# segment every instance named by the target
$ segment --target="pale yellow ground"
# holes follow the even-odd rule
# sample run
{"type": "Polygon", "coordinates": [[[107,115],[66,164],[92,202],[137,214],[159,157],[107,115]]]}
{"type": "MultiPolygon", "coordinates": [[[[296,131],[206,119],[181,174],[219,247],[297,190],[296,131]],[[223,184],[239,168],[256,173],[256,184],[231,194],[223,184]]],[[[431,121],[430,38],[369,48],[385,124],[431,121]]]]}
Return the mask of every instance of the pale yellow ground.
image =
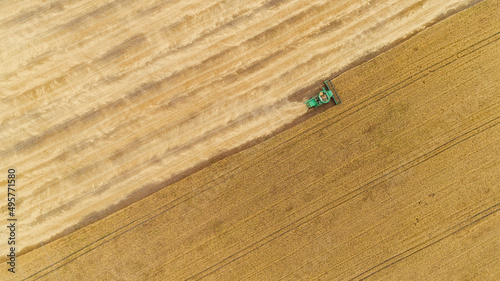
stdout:
{"type": "MultiPolygon", "coordinates": [[[[172,177],[227,150],[269,133],[305,113],[304,100],[315,93],[321,82],[359,58],[418,31],[444,16],[474,4],[475,0],[309,1],[144,1],[126,0],[104,1],[26,1],[5,1],[0,4],[0,56],[2,63],[0,74],[0,172],[14,166],[18,172],[17,192],[18,206],[18,250],[35,247],[64,230],[96,218],[96,214],[124,200],[129,203],[167,185],[172,177]]],[[[1,200],[0,218],[6,217],[6,200],[1,200]]],[[[0,228],[0,238],[7,235],[5,228],[0,228]]]]}
{"type": "Polygon", "coordinates": [[[500,75],[500,12],[498,0],[486,0],[425,30],[397,47],[334,79],[343,99],[342,103],[258,145],[231,156],[91,225],[19,257],[19,276],[30,280],[176,280],[197,279],[228,280],[497,280],[500,275],[500,187],[500,75]]]}

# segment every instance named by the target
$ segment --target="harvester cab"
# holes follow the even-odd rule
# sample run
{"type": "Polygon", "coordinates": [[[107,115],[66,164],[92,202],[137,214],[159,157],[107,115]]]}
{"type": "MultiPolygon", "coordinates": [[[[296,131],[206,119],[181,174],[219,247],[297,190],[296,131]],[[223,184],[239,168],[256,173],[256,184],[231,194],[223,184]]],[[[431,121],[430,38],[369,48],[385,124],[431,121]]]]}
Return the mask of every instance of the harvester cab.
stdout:
{"type": "Polygon", "coordinates": [[[327,88],[323,87],[321,92],[317,95],[305,102],[308,108],[317,107],[323,104],[328,103],[332,99],[336,106],[337,104],[341,103],[341,102],[333,86],[330,81],[331,80],[326,80],[325,84],[327,88]]]}

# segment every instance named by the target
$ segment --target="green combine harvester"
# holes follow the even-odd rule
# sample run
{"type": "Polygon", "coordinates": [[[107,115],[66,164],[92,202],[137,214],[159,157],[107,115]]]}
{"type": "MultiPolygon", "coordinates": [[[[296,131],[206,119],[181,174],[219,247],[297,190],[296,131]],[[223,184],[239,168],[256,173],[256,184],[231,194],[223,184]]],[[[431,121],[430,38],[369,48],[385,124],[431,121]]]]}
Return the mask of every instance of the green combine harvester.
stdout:
{"type": "Polygon", "coordinates": [[[328,90],[327,90],[323,87],[321,92],[317,95],[305,102],[308,108],[312,108],[313,107],[315,108],[323,104],[328,103],[332,99],[336,106],[337,105],[341,102],[333,86],[330,81],[331,80],[328,80],[323,83],[325,83],[328,90]]]}

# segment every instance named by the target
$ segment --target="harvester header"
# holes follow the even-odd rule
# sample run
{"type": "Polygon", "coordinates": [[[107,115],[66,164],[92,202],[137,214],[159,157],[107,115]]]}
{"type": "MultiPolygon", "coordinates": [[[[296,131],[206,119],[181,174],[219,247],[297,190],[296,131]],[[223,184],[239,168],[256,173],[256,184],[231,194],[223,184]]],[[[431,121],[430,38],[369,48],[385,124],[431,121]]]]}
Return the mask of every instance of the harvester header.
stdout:
{"type": "Polygon", "coordinates": [[[324,82],[327,88],[323,87],[321,92],[317,95],[305,102],[308,108],[312,108],[313,107],[315,108],[323,104],[327,103],[331,100],[337,105],[341,102],[340,97],[339,99],[338,95],[330,81],[331,80],[327,80],[324,82]]]}

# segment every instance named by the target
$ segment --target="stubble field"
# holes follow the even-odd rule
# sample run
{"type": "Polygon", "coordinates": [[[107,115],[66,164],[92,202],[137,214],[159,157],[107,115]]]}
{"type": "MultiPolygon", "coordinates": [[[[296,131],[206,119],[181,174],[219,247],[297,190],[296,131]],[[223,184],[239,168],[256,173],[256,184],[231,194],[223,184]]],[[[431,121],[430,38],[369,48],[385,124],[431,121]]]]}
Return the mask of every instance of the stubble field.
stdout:
{"type": "Polygon", "coordinates": [[[206,279],[217,280],[361,280],[423,280],[494,280],[499,274],[500,176],[500,76],[500,13],[498,0],[486,0],[425,30],[398,46],[333,80],[343,100],[343,104],[328,110],[255,146],[228,157],[154,194],[95,223],[21,256],[19,260],[22,279],[30,280],[166,280],[206,279]]]}

